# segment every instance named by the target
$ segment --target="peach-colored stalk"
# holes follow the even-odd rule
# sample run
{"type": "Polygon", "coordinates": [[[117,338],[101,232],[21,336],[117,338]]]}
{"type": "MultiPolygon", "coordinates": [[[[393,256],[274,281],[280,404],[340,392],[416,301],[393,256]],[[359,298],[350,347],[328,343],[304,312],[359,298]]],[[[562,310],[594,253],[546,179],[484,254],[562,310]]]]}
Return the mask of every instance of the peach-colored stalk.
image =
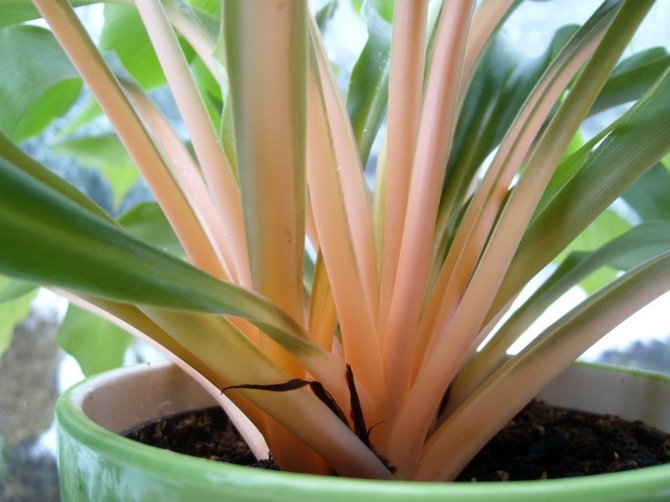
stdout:
{"type": "MultiPolygon", "coordinates": [[[[312,19],[310,25],[311,37],[323,95],[323,99],[329,125],[333,151],[337,165],[337,175],[344,194],[343,203],[351,229],[352,241],[362,280],[360,285],[363,289],[368,308],[375,313],[378,311],[379,283],[370,198],[349,117],[336,81],[335,76],[316,26],[312,19]]],[[[376,319],[373,325],[376,329],[376,319]]],[[[324,236],[319,235],[320,240],[324,236]]]]}
{"type": "MultiPolygon", "coordinates": [[[[626,36],[622,36],[597,49],[567,97],[550,123],[530,155],[526,170],[514,190],[458,308],[442,336],[418,373],[416,381],[406,401],[406,405],[392,426],[391,444],[394,452],[404,449],[414,451],[423,441],[425,433],[434,416],[437,406],[456,373],[483,323],[511,260],[546,186],[572,137],[586,115],[626,43],[626,36]],[[409,425],[415,432],[409,436],[404,432],[409,425]]],[[[616,37],[611,29],[606,35],[612,39],[616,37]]]]}
{"type": "Polygon", "coordinates": [[[372,398],[372,402],[364,403],[367,419],[376,421],[386,417],[381,410],[370,409],[376,403],[382,403],[386,392],[380,349],[377,341],[374,320],[376,312],[368,306],[362,285],[363,274],[355,246],[348,214],[344,207],[345,193],[326,115],[325,107],[315,68],[311,68],[308,74],[308,103],[307,180],[311,196],[310,200],[317,225],[322,252],[324,257],[341,330],[346,362],[351,364],[356,380],[372,398]]]}
{"type": "Polygon", "coordinates": [[[312,248],[314,253],[318,253],[320,249],[320,244],[319,244],[317,231],[313,213],[311,209],[311,205],[307,202],[305,209],[305,232],[306,236],[312,248]]]}
{"type": "MultiPolygon", "coordinates": [[[[251,280],[248,274],[244,277],[238,277],[229,243],[225,238],[225,232],[215,210],[200,172],[189,153],[167,120],[146,95],[135,85],[128,83],[124,87],[133,100],[144,121],[151,129],[156,140],[171,161],[171,170],[189,203],[202,225],[204,230],[217,253],[226,275],[218,278],[251,288],[251,280]]],[[[260,343],[258,329],[246,320],[237,318],[231,321],[256,344],[260,343]]]]}
{"type": "Polygon", "coordinates": [[[240,277],[234,266],[234,259],[230,247],[232,243],[226,240],[226,233],[219,219],[200,171],[190,154],[167,120],[148,97],[137,87],[128,83],[124,88],[133,99],[146,124],[150,127],[154,136],[170,160],[173,174],[199,219],[203,224],[213,244],[220,254],[220,258],[227,274],[223,279],[247,287],[251,287],[251,281],[248,274],[244,277],[240,277]]]}
{"type": "MultiPolygon", "coordinates": [[[[233,2],[226,6],[227,61],[231,79],[231,93],[237,156],[251,271],[255,289],[301,324],[305,324],[303,296],[303,256],[305,243],[304,126],[304,105],[306,34],[305,28],[306,6],[303,1],[284,2],[280,0],[247,0],[233,2]]],[[[323,462],[279,422],[270,422],[267,440],[277,461],[283,469],[316,472],[323,470],[323,462]]],[[[293,377],[305,378],[305,370],[295,357],[271,339],[261,336],[261,349],[275,364],[293,377]]]]}
{"type": "MultiPolygon", "coordinates": [[[[215,77],[219,77],[219,63],[216,62],[215,57],[216,41],[207,30],[199,19],[190,12],[186,12],[182,10],[174,3],[165,3],[164,8],[167,16],[174,27],[186,40],[203,62],[211,74],[215,77]]],[[[135,6],[135,0],[111,0],[115,3],[130,5],[135,6]]]]}
{"type": "MultiPolygon", "coordinates": [[[[241,186],[245,215],[249,256],[254,288],[304,326],[303,271],[305,201],[304,174],[304,106],[300,93],[304,86],[304,56],[306,40],[304,25],[305,8],[302,2],[283,4],[276,0],[259,1],[235,2],[235,8],[225,12],[240,26],[230,31],[229,64],[233,76],[231,92],[241,186]]],[[[300,376],[300,367],[295,367],[296,376],[300,376]]]]}
{"type": "MultiPolygon", "coordinates": [[[[514,2],[514,0],[484,0],[475,12],[472,23],[472,27],[469,33],[463,63],[463,71],[461,83],[462,89],[467,89],[471,80],[476,64],[490,39],[492,34],[514,2]]],[[[464,92],[461,96],[461,104],[465,97],[464,92]]]]}
{"type": "Polygon", "coordinates": [[[240,195],[237,182],[203,102],[178,41],[170,26],[162,6],[158,0],[137,0],[136,5],[144,23],[164,72],[178,108],[188,130],[197,157],[208,185],[212,198],[220,219],[226,231],[226,238],[232,242],[231,248],[234,252],[236,267],[240,276],[245,276],[248,265],[240,195]]]}
{"type": "Polygon", "coordinates": [[[457,102],[463,51],[474,4],[473,0],[466,0],[459,2],[450,2],[445,5],[438,29],[432,56],[421,116],[409,192],[407,208],[395,284],[389,311],[387,328],[384,337],[384,357],[389,384],[394,391],[395,407],[399,404],[398,400],[408,389],[411,359],[406,355],[412,352],[413,336],[419,319],[431,265],[432,245],[436,219],[446,167],[456,121],[455,106],[457,102]]]}
{"type": "Polygon", "coordinates": [[[208,70],[215,78],[219,77],[220,71],[219,69],[220,65],[216,61],[214,55],[216,42],[210,34],[200,23],[198,19],[185,13],[172,3],[164,6],[167,15],[173,25],[176,29],[188,42],[203,62],[208,70]]]}
{"type": "Polygon", "coordinates": [[[222,277],[224,272],[217,253],[211,246],[204,229],[172,176],[166,163],[114,76],[108,68],[69,4],[63,0],[34,0],[34,4],[51,27],[52,31],[114,126],[121,140],[145,178],[175,231],[187,254],[193,263],[202,269],[217,277],[222,277]]]}
{"type": "Polygon", "coordinates": [[[394,285],[400,248],[420,116],[424,78],[427,0],[396,0],[391,49],[388,110],[388,130],[385,145],[386,149],[382,209],[383,213],[381,267],[380,311],[379,317],[382,331],[387,317],[394,285]]]}
{"type": "Polygon", "coordinates": [[[484,444],[543,387],[596,341],[642,307],[665,292],[670,286],[670,254],[666,254],[643,266],[643,270],[624,279],[626,286],[608,298],[600,293],[592,297],[549,328],[520,354],[501,367],[497,372],[442,424],[426,444],[420,464],[414,477],[418,480],[453,479],[484,444]]]}
{"type": "Polygon", "coordinates": [[[319,256],[316,261],[310,301],[309,316],[309,333],[312,341],[326,350],[331,350],[337,324],[337,314],[328,276],[322,256],[319,256]]]}
{"type": "MultiPolygon", "coordinates": [[[[239,389],[227,393],[234,400],[239,395],[254,403],[325,459],[332,468],[341,475],[360,476],[375,478],[390,478],[388,470],[372,451],[368,449],[342,421],[307,388],[281,393],[250,389],[239,389]]],[[[142,310],[156,323],[182,344],[196,348],[204,366],[216,370],[206,376],[219,388],[248,383],[272,384],[289,381],[290,375],[278,368],[275,364],[222,317],[170,311],[143,306],[142,310]]],[[[320,469],[318,464],[305,464],[304,468],[320,469]]]]}
{"type": "Polygon", "coordinates": [[[430,351],[454,312],[464,293],[514,177],[531,148],[535,139],[557,100],[569,82],[591,54],[601,39],[603,35],[596,37],[574,54],[570,54],[566,61],[551,67],[549,71],[533,91],[503,139],[496,155],[462,220],[434,286],[428,298],[419,329],[417,347],[414,357],[414,368],[419,368],[425,353],[430,351]]]}

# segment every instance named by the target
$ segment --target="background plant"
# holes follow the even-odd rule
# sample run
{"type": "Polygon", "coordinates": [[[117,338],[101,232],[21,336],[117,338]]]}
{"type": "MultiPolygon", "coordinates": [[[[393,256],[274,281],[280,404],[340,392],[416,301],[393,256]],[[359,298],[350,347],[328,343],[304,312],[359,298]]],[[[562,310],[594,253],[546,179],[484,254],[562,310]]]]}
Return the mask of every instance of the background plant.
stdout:
{"type": "MultiPolygon", "coordinates": [[[[231,401],[256,425],[283,469],[385,478],[452,479],[481,446],[548,381],[611,328],[670,287],[666,187],[669,174],[662,160],[670,148],[668,55],[658,48],[619,61],[625,48],[653,1],[606,1],[583,26],[559,29],[545,55],[529,62],[509,53],[497,29],[518,2],[448,2],[443,6],[421,1],[369,2],[362,6],[370,35],[343,100],[316,21],[326,30],[334,2],[311,17],[304,2],[246,1],[172,3],[149,0],[107,7],[101,48],[114,51],[123,65],[114,76],[66,1],[33,0],[54,33],[14,24],[37,15],[28,1],[11,0],[2,5],[3,64],[12,70],[4,95],[0,169],[0,231],[9,238],[0,251],[0,272],[18,278],[3,289],[5,300],[41,282],[164,349],[199,378],[235,417],[231,401]],[[15,146],[69,108],[81,88],[78,72],[117,132],[64,141],[60,151],[127,173],[116,185],[115,207],[139,170],[157,199],[115,218],[15,146]],[[593,294],[510,360],[504,355],[509,346],[542,311],[568,288],[586,278],[593,294]],[[583,145],[578,130],[588,115],[632,100],[635,105],[583,145]],[[612,213],[603,212],[621,193],[642,222],[610,240],[612,213]],[[146,91],[165,82],[186,130],[175,130],[146,91]],[[561,263],[539,289],[509,317],[503,316],[526,283],[555,258],[561,263]],[[372,194],[363,175],[373,143],[385,121],[372,194]],[[575,238],[599,234],[605,246],[570,253],[575,238]],[[129,44],[119,27],[150,43],[129,44]],[[51,77],[35,89],[25,84],[45,74],[51,77]],[[475,349],[492,333],[496,334],[481,352],[475,349]],[[621,273],[601,275],[604,267],[615,267],[621,273]],[[77,71],[62,58],[61,44],[77,71]]],[[[70,133],[100,112],[92,103],[67,128],[70,133]]],[[[260,455],[264,448],[249,424],[235,418],[260,455]]]]}

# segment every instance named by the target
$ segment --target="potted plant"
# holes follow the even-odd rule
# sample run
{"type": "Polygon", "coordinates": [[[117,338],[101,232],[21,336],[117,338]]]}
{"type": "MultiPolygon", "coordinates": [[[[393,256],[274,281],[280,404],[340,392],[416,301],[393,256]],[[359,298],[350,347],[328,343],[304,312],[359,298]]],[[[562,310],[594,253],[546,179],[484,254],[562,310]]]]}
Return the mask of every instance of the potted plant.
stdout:
{"type": "MultiPolygon", "coordinates": [[[[0,231],[11,238],[0,247],[0,272],[26,282],[44,284],[159,346],[234,415],[241,411],[256,427],[241,419],[237,424],[251,440],[261,434],[282,470],[353,477],[423,481],[452,480],[471,458],[517,411],[601,336],[670,287],[669,224],[665,221],[643,222],[591,252],[570,253],[570,243],[586,229],[608,228],[601,215],[618,196],[668,178],[660,162],[670,149],[668,55],[651,50],[618,62],[653,1],[607,0],[582,26],[560,30],[544,57],[527,64],[510,61],[496,32],[517,2],[449,2],[435,10],[426,1],[397,1],[392,15],[383,1],[368,3],[370,37],[356,68],[344,103],[317,24],[303,1],[227,1],[220,5],[136,0],[135,5],[188,133],[186,145],[135,80],[115,76],[65,0],[32,1],[96,99],[155,196],[181,247],[177,257],[134,236],[100,207],[22,152],[5,133],[0,138],[0,231]],[[505,351],[555,298],[606,265],[622,271],[509,359],[505,351]],[[574,140],[589,114],[633,99],[634,106],[586,142],[574,140]],[[510,317],[504,316],[523,287],[562,252],[560,265],[510,317]],[[363,171],[384,118],[387,123],[371,196],[363,171]]],[[[0,8],[6,19],[20,21],[35,14],[23,1],[13,1],[0,8]]],[[[363,492],[379,485],[362,483],[363,492]]],[[[317,19],[327,23],[327,9],[317,19]]]]}

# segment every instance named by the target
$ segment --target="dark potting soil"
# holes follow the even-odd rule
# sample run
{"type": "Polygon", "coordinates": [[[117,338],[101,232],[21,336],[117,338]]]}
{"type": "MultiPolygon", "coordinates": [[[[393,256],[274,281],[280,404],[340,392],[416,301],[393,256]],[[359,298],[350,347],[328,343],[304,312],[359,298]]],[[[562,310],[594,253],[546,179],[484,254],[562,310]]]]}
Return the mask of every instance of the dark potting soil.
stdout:
{"type": "MultiPolygon", "coordinates": [[[[551,479],[614,472],[661,464],[670,462],[670,435],[649,427],[638,421],[628,421],[612,416],[603,416],[551,406],[534,400],[485,446],[459,476],[458,481],[493,481],[551,479]]],[[[126,434],[129,438],[151,445],[190,455],[244,465],[277,469],[271,461],[257,462],[222,410],[217,407],[205,410],[185,413],[140,426],[126,434]]]]}
{"type": "Polygon", "coordinates": [[[276,465],[270,460],[257,460],[241,436],[232,424],[223,410],[219,407],[206,408],[208,409],[185,412],[161,418],[138,426],[125,432],[124,435],[130,439],[152,446],[201,458],[260,468],[277,469],[276,465]]]}

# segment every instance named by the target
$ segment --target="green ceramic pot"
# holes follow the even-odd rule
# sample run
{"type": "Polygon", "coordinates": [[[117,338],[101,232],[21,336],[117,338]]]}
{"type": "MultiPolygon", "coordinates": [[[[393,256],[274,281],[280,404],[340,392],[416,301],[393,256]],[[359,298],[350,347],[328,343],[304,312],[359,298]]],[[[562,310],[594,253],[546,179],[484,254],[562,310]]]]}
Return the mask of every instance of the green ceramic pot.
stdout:
{"type": "MultiPolygon", "coordinates": [[[[61,397],[57,409],[60,473],[62,499],[66,501],[207,501],[212,500],[241,501],[408,501],[544,501],[597,502],[670,500],[670,465],[617,473],[570,479],[516,482],[462,483],[422,483],[363,480],[284,473],[242,467],[190,457],[143,445],[119,436],[117,432],[161,415],[202,407],[211,403],[210,397],[173,365],[162,364],[116,370],[87,380],[69,390],[61,397]]],[[[540,396],[548,402],[601,413],[614,413],[629,419],[641,419],[654,426],[670,432],[670,378],[612,368],[575,365],[549,385],[540,396]]]]}

